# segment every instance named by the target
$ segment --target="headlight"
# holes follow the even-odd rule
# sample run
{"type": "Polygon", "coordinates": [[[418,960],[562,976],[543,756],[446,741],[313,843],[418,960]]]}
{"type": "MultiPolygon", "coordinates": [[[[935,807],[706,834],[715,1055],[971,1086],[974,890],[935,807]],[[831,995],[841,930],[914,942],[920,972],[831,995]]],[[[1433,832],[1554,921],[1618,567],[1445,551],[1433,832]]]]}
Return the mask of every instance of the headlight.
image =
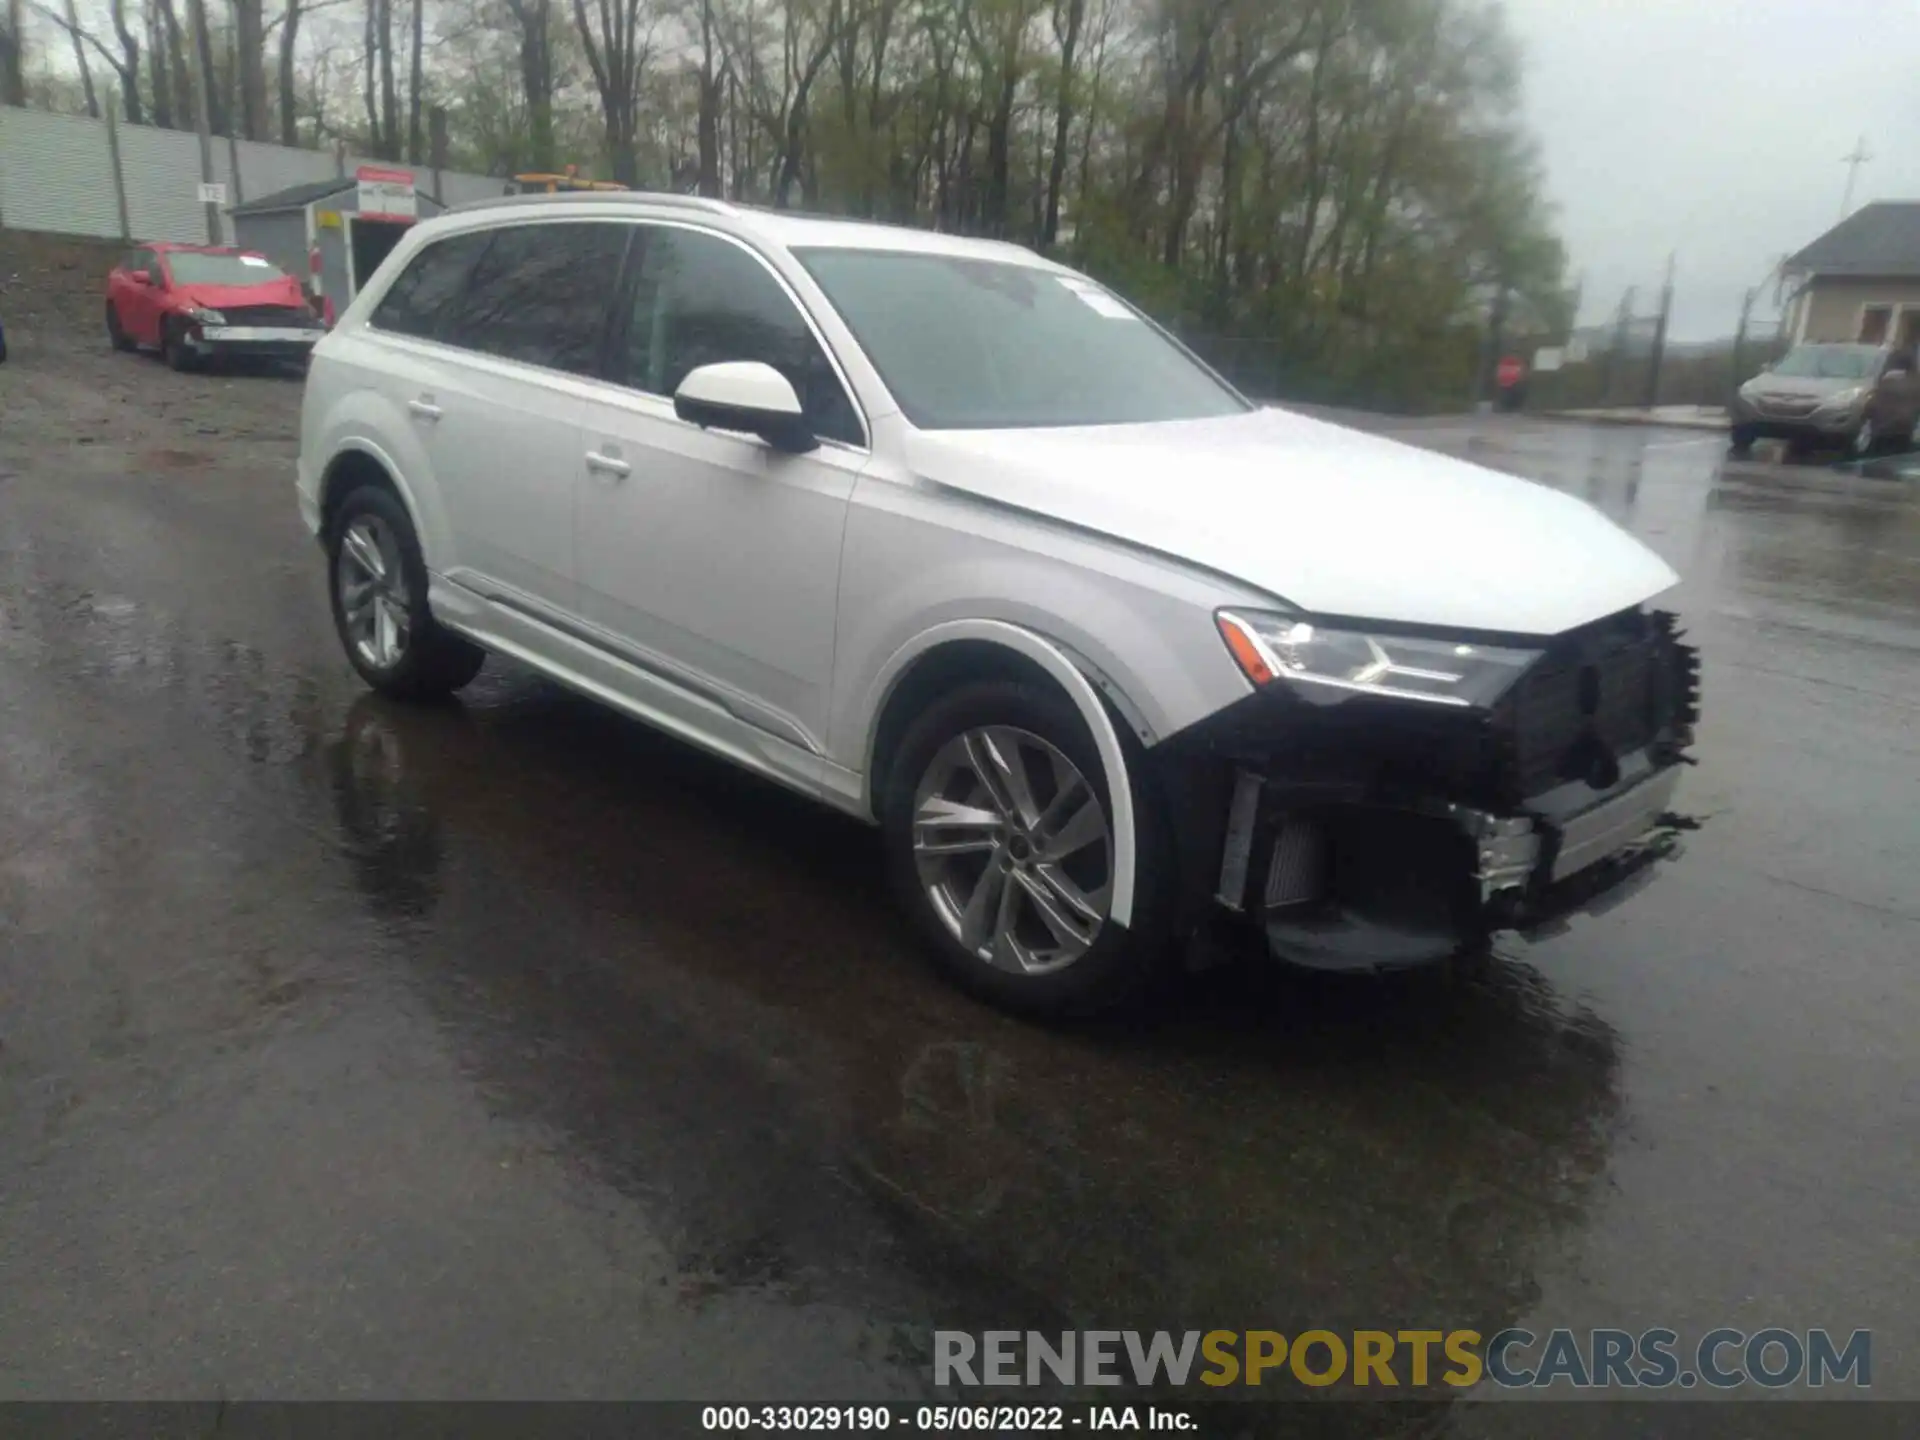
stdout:
{"type": "MultiPolygon", "coordinates": [[[[1281,681],[1300,686],[1309,695],[1317,689],[1395,697],[1457,707],[1490,706],[1512,685],[1540,651],[1332,628],[1294,616],[1220,611],[1215,618],[1222,636],[1242,670],[1257,687],[1281,681]]],[[[1340,697],[1329,693],[1318,698],[1328,702],[1340,697]]]]}
{"type": "Polygon", "coordinates": [[[1864,398],[1867,392],[1865,386],[1856,386],[1832,394],[1821,401],[1818,408],[1829,410],[1849,408],[1864,398]]]}
{"type": "Polygon", "coordinates": [[[188,314],[190,318],[204,325],[224,325],[225,317],[221,312],[209,308],[196,306],[189,309],[188,314]]]}

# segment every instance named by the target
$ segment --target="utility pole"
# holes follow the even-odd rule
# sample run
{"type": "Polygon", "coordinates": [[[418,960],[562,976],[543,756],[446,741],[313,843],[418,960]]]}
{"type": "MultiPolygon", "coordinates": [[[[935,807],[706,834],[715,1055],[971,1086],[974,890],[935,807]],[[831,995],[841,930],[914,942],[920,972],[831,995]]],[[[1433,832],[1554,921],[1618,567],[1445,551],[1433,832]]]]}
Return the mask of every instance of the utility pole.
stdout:
{"type": "Polygon", "coordinates": [[[1490,406],[1494,398],[1494,378],[1505,342],[1505,330],[1510,298],[1509,289],[1503,274],[1490,307],[1487,347],[1483,360],[1477,398],[1483,406],[1490,406]]]}
{"type": "Polygon", "coordinates": [[[1752,309],[1758,293],[1757,289],[1749,288],[1745,293],[1733,342],[1730,366],[1728,404],[1730,404],[1739,387],[1744,382],[1744,349],[1752,309]]]}
{"type": "Polygon", "coordinates": [[[1670,253],[1663,284],[1661,306],[1656,323],[1642,408],[1650,411],[1658,404],[1658,392],[1665,345],[1674,290],[1675,255],[1670,253]]]}
{"type": "Polygon", "coordinates": [[[1840,158],[1842,163],[1848,166],[1848,177],[1844,191],[1840,217],[1843,221],[1851,212],[1855,184],[1860,166],[1876,158],[1867,151],[1865,137],[1861,136],[1851,154],[1840,158]]]}
{"type": "Polygon", "coordinates": [[[1614,396],[1616,377],[1624,360],[1632,318],[1636,289],[1630,286],[1624,294],[1618,308],[1613,341],[1607,353],[1603,376],[1601,405],[1611,405],[1614,396]]]}
{"type": "MultiPolygon", "coordinates": [[[[209,81],[205,67],[196,63],[194,89],[196,108],[196,122],[202,184],[214,184],[213,157],[207,88],[209,81]]],[[[190,0],[190,19],[195,31],[196,56],[208,53],[207,24],[204,0],[190,0]]],[[[209,243],[215,245],[224,243],[219,204],[208,199],[204,205],[209,243]]]]}

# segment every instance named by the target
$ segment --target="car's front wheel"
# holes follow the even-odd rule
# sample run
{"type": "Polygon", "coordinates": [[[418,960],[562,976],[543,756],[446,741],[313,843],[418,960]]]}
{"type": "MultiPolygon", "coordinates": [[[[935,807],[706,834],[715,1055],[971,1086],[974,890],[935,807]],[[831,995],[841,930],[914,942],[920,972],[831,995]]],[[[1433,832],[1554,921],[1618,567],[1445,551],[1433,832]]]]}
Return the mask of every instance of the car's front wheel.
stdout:
{"type": "Polygon", "coordinates": [[[1123,925],[1111,916],[1116,870],[1116,827],[1108,779],[1088,727],[1065,695],[1041,681],[989,680],[962,686],[934,703],[906,730],[891,765],[880,809],[889,873],[900,899],[929,939],[940,967],[964,988],[1010,1009],[1041,1015],[1085,1013],[1113,1007],[1136,997],[1153,977],[1164,950],[1170,868],[1159,862],[1157,809],[1138,785],[1130,788],[1135,818],[1135,884],[1131,921],[1123,925]]]}
{"type": "Polygon", "coordinates": [[[332,610],[337,631],[351,663],[369,685],[386,695],[413,700],[442,698],[470,682],[484,664],[485,652],[437,624],[428,607],[427,574],[417,537],[406,510],[388,488],[363,485],[344,498],[329,527],[327,549],[332,610]]]}
{"type": "Polygon", "coordinates": [[[1757,434],[1755,427],[1737,424],[1731,427],[1729,435],[1729,453],[1736,458],[1745,458],[1750,456],[1757,434]]]}
{"type": "Polygon", "coordinates": [[[1875,452],[1879,444],[1879,437],[1872,417],[1863,417],[1853,434],[1849,446],[1850,454],[1855,458],[1867,458],[1875,452]]]}
{"type": "Polygon", "coordinates": [[[160,355],[173,370],[180,372],[189,372],[197,367],[197,358],[186,342],[184,323],[172,316],[163,320],[160,331],[160,355]]]}

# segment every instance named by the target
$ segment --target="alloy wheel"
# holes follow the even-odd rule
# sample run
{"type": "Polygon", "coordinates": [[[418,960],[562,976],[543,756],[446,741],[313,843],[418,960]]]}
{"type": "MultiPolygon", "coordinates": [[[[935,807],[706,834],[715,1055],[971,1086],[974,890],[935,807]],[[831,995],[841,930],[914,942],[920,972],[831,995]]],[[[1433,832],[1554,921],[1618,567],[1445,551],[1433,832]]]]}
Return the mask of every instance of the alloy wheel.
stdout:
{"type": "Polygon", "coordinates": [[[396,667],[405,656],[411,632],[411,608],[398,540],[390,527],[378,515],[364,514],[354,519],[343,532],[338,552],[337,577],[340,609],[348,639],[365,663],[383,671],[396,667]]]}
{"type": "Polygon", "coordinates": [[[934,754],[916,790],[912,826],[914,858],[921,885],[936,914],[966,950],[996,968],[1027,976],[1057,971],[1077,962],[1095,943],[1110,911],[1114,842],[1104,803],[1080,769],[1057,747],[1027,730],[997,726],[972,729],[953,737],[934,754]]]}
{"type": "Polygon", "coordinates": [[[1853,447],[1855,456],[1865,456],[1871,453],[1876,439],[1873,421],[1869,418],[1863,420],[1854,438],[1853,447]]]}

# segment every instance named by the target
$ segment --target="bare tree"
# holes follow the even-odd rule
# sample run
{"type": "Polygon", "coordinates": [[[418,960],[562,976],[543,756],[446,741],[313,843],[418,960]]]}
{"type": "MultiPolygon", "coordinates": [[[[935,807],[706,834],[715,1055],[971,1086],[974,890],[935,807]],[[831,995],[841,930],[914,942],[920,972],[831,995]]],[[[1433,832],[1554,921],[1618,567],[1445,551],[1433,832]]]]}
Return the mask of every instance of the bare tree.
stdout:
{"type": "Polygon", "coordinates": [[[410,36],[411,47],[409,79],[407,161],[413,165],[420,165],[424,159],[422,120],[423,82],[423,0],[412,0],[410,36]]]}
{"type": "Polygon", "coordinates": [[[534,171],[553,173],[557,164],[554,128],[554,68],[551,0],[504,0],[517,26],[519,65],[528,113],[529,155],[534,171]]]}
{"type": "Polygon", "coordinates": [[[77,67],[80,75],[87,112],[92,118],[100,118],[100,107],[91,71],[87,58],[83,34],[79,26],[75,0],[65,0],[64,27],[68,33],[77,67]]]}
{"type": "Polygon", "coordinates": [[[267,139],[269,125],[265,63],[265,25],[263,0],[232,0],[234,19],[233,36],[239,136],[252,140],[267,139]]]}
{"type": "Polygon", "coordinates": [[[572,0],[575,21],[601,103],[607,152],[617,181],[631,185],[638,181],[638,163],[635,146],[641,79],[652,53],[652,18],[644,9],[643,0],[594,0],[594,17],[590,19],[586,0],[572,0]]]}
{"type": "Polygon", "coordinates": [[[0,13],[0,103],[23,107],[27,101],[24,74],[25,44],[24,14],[22,0],[5,0],[5,8],[0,13]]]}

